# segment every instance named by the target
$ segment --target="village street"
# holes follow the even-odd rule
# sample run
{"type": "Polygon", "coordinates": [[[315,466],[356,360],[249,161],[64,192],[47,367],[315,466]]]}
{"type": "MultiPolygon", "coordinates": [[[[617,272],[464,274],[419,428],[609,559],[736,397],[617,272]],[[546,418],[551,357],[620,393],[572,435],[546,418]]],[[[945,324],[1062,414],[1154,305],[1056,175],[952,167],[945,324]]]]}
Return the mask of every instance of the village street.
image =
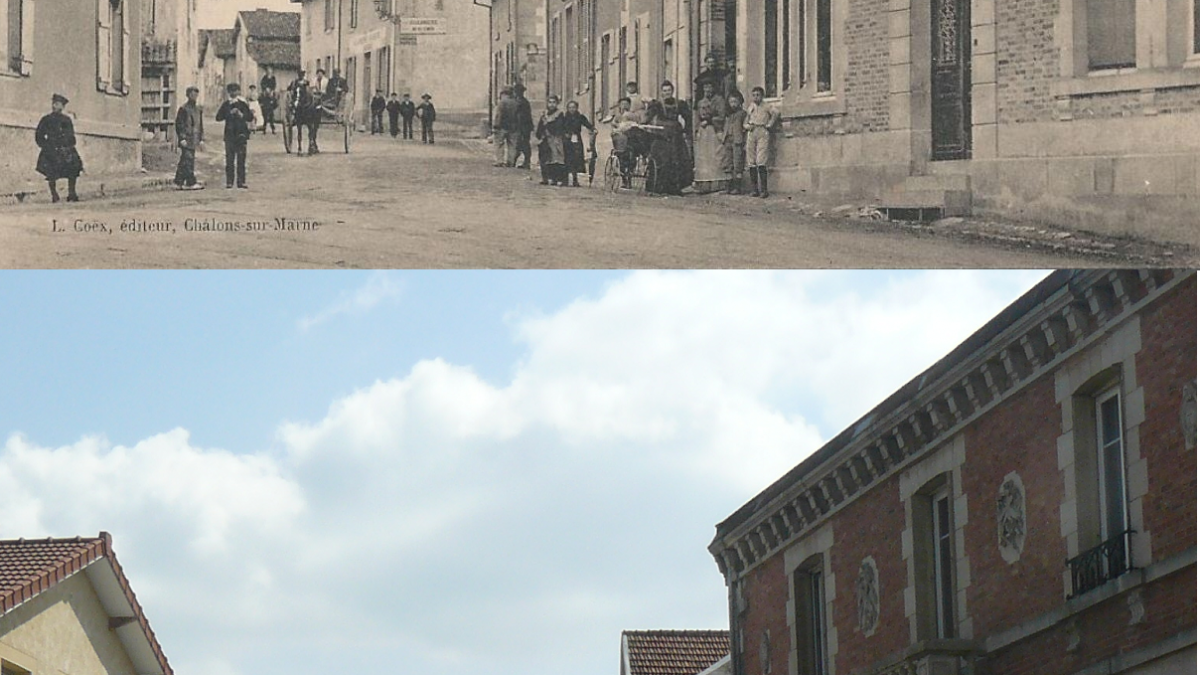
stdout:
{"type": "Polygon", "coordinates": [[[915,225],[816,214],[797,199],[718,196],[662,197],[609,193],[600,186],[579,189],[542,187],[524,171],[492,167],[488,144],[448,139],[436,146],[358,135],[350,156],[341,153],[340,138],[329,136],[319,157],[285,155],[279,136],[255,136],[250,147],[248,190],[226,190],[217,170],[219,139],[200,157],[205,191],[148,191],[69,204],[6,205],[0,216],[0,265],[10,268],[283,268],[306,267],[407,268],[1022,267],[1108,266],[1130,263],[1188,265],[1194,252],[1131,242],[1111,243],[1063,233],[1039,240],[1033,227],[975,231],[968,225],[915,225]]]}

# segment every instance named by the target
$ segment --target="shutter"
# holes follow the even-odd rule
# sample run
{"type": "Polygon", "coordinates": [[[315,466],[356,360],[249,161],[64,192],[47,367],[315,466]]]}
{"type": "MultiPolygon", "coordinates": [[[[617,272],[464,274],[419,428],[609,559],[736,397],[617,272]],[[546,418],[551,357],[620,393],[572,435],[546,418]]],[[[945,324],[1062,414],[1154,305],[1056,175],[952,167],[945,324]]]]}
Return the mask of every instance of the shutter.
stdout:
{"type": "Polygon", "coordinates": [[[31,75],[34,55],[34,0],[21,0],[21,29],[20,74],[27,76],[31,75]]]}
{"type": "MultiPolygon", "coordinates": [[[[122,11],[121,13],[123,25],[121,28],[122,32],[122,72],[121,93],[128,94],[131,90],[131,48],[130,13],[129,0],[119,0],[122,4],[122,11]]],[[[140,60],[140,47],[137,52],[140,60]]]]}
{"type": "Polygon", "coordinates": [[[111,65],[111,20],[109,0],[96,0],[98,16],[97,29],[97,88],[101,91],[107,91],[110,83],[111,65]]]}

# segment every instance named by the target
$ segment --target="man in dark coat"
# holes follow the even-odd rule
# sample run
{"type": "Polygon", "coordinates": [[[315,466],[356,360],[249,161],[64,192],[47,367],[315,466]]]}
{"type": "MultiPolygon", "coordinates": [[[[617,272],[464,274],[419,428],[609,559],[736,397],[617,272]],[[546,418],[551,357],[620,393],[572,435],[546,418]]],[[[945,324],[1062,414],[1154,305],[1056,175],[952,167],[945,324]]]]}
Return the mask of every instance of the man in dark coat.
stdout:
{"type": "Polygon", "coordinates": [[[383,134],[383,114],[386,108],[387,102],[381,89],[377,89],[370,103],[371,119],[371,135],[383,134]]]}
{"type": "Polygon", "coordinates": [[[195,158],[197,149],[203,142],[203,122],[201,112],[197,104],[199,89],[194,86],[189,86],[186,91],[187,102],[179,108],[175,122],[176,134],[180,151],[180,156],[174,182],[180,189],[199,190],[205,187],[197,181],[195,173],[195,158]]]}
{"type": "Polygon", "coordinates": [[[525,96],[525,88],[523,84],[515,84],[514,89],[516,107],[517,123],[514,160],[514,164],[517,156],[523,157],[519,168],[530,169],[531,151],[530,136],[534,129],[531,105],[529,101],[525,96]]]}
{"type": "Polygon", "coordinates": [[[346,79],[340,75],[340,71],[335,68],[326,86],[324,101],[330,102],[330,104],[334,109],[339,106],[344,95],[349,89],[346,79]]]}
{"type": "Polygon", "coordinates": [[[260,94],[259,101],[263,116],[263,133],[267,134],[267,128],[269,125],[271,134],[275,134],[275,112],[278,107],[278,94],[274,88],[267,90],[264,89],[260,94]]]}
{"type": "Polygon", "coordinates": [[[277,81],[272,68],[268,66],[265,73],[260,82],[260,89],[262,92],[271,91],[275,91],[277,88],[277,81]]]}
{"type": "Polygon", "coordinates": [[[393,92],[386,104],[386,109],[389,119],[389,133],[394,140],[399,134],[399,120],[401,109],[401,102],[399,101],[397,93],[393,92]]]}
{"type": "Polygon", "coordinates": [[[228,98],[222,104],[216,115],[216,121],[225,123],[224,135],[226,158],[226,188],[234,188],[236,170],[236,184],[238,188],[246,189],[246,165],[247,147],[253,115],[246,101],[240,97],[240,86],[236,83],[230,83],[226,86],[228,98]]]}
{"type": "Polygon", "coordinates": [[[433,125],[436,119],[436,111],[430,94],[427,93],[422,95],[422,102],[417,108],[417,115],[421,119],[422,129],[422,137],[423,143],[434,144],[434,132],[433,125]]]}
{"type": "Polygon", "coordinates": [[[515,163],[515,146],[517,133],[516,104],[511,87],[504,87],[500,93],[500,98],[495,111],[495,118],[493,122],[493,142],[495,153],[495,167],[512,167],[515,163]]]}
{"type": "Polygon", "coordinates": [[[410,94],[404,93],[403,99],[400,103],[400,114],[403,120],[403,138],[407,140],[413,139],[413,119],[416,115],[416,105],[411,99],[410,94]]]}
{"type": "Polygon", "coordinates": [[[41,118],[35,133],[35,142],[41,149],[35,169],[46,177],[52,202],[59,202],[60,198],[57,189],[57,179],[68,178],[68,202],[79,201],[76,189],[77,178],[83,169],[82,161],[76,149],[76,142],[72,121],[63,111],[68,101],[67,97],[55,93],[52,97],[52,112],[41,118]]]}

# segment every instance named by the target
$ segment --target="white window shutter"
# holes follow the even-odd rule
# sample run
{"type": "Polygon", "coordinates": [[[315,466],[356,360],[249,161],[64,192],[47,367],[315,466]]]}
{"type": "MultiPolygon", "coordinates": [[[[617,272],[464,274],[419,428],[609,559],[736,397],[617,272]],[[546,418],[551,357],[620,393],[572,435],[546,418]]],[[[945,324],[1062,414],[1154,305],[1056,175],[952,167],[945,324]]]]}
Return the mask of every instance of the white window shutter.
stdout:
{"type": "MultiPolygon", "coordinates": [[[[122,46],[123,53],[122,56],[122,86],[121,93],[127,94],[132,91],[130,75],[131,65],[131,43],[130,18],[130,0],[120,0],[124,5],[121,13],[123,24],[121,28],[123,33],[122,46]]],[[[140,47],[138,53],[140,56],[140,47]]]]}
{"type": "Polygon", "coordinates": [[[35,0],[21,0],[22,4],[21,11],[21,58],[20,71],[22,75],[29,76],[32,72],[34,49],[34,30],[35,22],[34,8],[35,0]]]}
{"type": "Polygon", "coordinates": [[[96,0],[97,12],[97,88],[101,91],[107,91],[110,85],[111,69],[111,24],[110,4],[109,0],[96,0]]]}

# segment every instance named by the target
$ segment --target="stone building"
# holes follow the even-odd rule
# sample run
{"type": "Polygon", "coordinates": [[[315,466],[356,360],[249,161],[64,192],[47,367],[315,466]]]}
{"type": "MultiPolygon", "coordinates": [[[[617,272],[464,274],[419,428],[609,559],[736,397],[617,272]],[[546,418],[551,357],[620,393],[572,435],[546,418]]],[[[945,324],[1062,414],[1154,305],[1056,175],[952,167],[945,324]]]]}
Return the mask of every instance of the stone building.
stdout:
{"type": "Polygon", "coordinates": [[[0,158],[0,185],[11,186],[29,181],[40,182],[41,176],[34,172],[38,151],[32,139],[40,117],[50,111],[50,97],[58,91],[70,99],[68,113],[73,115],[79,150],[89,174],[99,174],[137,170],[141,161],[141,118],[140,49],[141,6],[139,0],[57,0],[50,2],[27,0],[3,0],[4,11],[0,13],[0,142],[7,150],[0,158]],[[80,48],[64,49],[60,46],[77,44],[80,48]]]}
{"type": "Polygon", "coordinates": [[[183,98],[183,92],[198,81],[199,31],[197,24],[197,0],[141,0],[142,19],[141,44],[141,70],[142,126],[145,131],[157,138],[172,138],[175,113],[183,98]]]}
{"type": "Polygon", "coordinates": [[[201,29],[199,36],[198,74],[200,93],[200,103],[215,114],[216,109],[225,98],[225,84],[238,81],[237,52],[233,29],[201,29]]]}
{"type": "Polygon", "coordinates": [[[250,85],[258,86],[268,67],[274,71],[278,88],[283,89],[298,75],[301,60],[300,29],[301,20],[299,12],[279,12],[262,9],[243,11],[237,14],[232,36],[235,52],[234,61],[237,81],[245,92],[250,85]]]}
{"type": "Polygon", "coordinates": [[[542,108],[547,94],[546,7],[544,0],[493,0],[490,11],[491,77],[490,94],[494,103],[502,87],[521,83],[527,88],[525,94],[535,111],[542,108]]]}
{"type": "Polygon", "coordinates": [[[1200,1],[1085,0],[938,0],[924,3],[907,0],[764,0],[736,3],[733,33],[741,87],[765,86],[785,118],[775,141],[775,169],[781,189],[844,193],[917,206],[924,200],[936,205],[1075,217],[1082,223],[1129,221],[1128,232],[1152,232],[1136,222],[1151,217],[1194,220],[1200,211],[1200,68],[1200,1]]]}
{"type": "Polygon", "coordinates": [[[18,540],[0,541],[0,671],[5,675],[37,675],[56,673],[122,675],[172,675],[173,671],[114,553],[110,534],[102,532],[97,538],[18,540]]]}
{"type": "Polygon", "coordinates": [[[369,100],[377,88],[389,93],[409,93],[418,101],[423,93],[431,93],[441,121],[468,119],[478,122],[488,109],[489,70],[489,9],[467,0],[290,0],[302,6],[302,66],[311,73],[319,66],[331,73],[340,61],[342,73],[348,81],[360,124],[367,123],[369,100]]]}
{"type": "Polygon", "coordinates": [[[709,548],[728,584],[734,675],[888,675],[918,672],[945,675],[1050,675],[1084,673],[1196,673],[1196,273],[1165,271],[1054,272],[956,348],[723,521],[709,548]]]}

